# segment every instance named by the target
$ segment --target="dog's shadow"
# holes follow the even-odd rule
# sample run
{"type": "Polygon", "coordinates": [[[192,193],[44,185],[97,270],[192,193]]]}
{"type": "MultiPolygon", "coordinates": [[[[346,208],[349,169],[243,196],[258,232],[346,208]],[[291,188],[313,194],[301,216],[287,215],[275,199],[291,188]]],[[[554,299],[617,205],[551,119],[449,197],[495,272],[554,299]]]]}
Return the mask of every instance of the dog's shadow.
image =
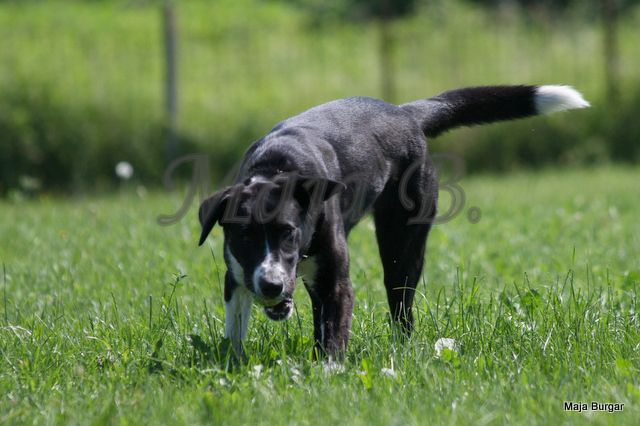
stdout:
{"type": "Polygon", "coordinates": [[[226,338],[222,338],[218,339],[214,342],[210,343],[205,342],[201,336],[197,334],[189,334],[188,339],[192,349],[190,360],[191,365],[202,367],[209,367],[216,366],[221,369],[226,370],[231,370],[238,367],[246,362],[246,358],[242,354],[238,355],[234,350],[230,340],[226,338]]]}

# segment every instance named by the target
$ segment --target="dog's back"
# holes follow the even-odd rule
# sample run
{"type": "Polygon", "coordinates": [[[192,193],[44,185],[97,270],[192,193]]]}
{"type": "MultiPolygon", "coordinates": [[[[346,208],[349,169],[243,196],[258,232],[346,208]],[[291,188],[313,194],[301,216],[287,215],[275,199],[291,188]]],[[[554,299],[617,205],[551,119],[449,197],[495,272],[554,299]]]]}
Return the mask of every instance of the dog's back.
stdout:
{"type": "Polygon", "coordinates": [[[315,107],[279,123],[264,137],[255,143],[246,154],[242,175],[246,176],[258,170],[266,172],[265,167],[283,171],[297,170],[338,180],[349,174],[359,173],[366,177],[374,177],[368,172],[374,167],[387,178],[394,170],[389,161],[399,164],[410,163],[425,155],[425,136],[434,137],[455,127],[494,122],[589,106],[578,92],[567,86],[521,86],[490,86],[466,88],[449,91],[431,98],[419,100],[398,106],[368,97],[355,97],[332,101],[315,107]],[[319,163],[327,169],[318,168],[319,163]]]}

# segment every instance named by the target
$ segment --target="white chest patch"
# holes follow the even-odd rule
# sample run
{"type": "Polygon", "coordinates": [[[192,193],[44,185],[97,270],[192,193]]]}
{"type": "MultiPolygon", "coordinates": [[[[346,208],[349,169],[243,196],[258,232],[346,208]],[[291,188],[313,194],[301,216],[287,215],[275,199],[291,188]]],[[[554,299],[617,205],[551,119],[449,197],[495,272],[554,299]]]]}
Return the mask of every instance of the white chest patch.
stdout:
{"type": "Polygon", "coordinates": [[[315,257],[309,257],[298,264],[297,272],[297,276],[301,277],[307,287],[314,287],[317,270],[317,263],[315,257]]]}
{"type": "Polygon", "coordinates": [[[227,258],[229,263],[229,267],[232,275],[236,283],[240,285],[244,285],[244,272],[242,267],[238,261],[227,247],[226,252],[227,258]]]}

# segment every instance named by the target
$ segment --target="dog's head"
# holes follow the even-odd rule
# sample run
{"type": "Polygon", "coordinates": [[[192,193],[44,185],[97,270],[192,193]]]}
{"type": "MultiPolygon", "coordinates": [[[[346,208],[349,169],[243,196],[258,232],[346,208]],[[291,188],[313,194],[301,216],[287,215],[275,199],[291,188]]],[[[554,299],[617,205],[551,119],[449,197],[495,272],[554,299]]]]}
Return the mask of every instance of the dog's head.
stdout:
{"type": "Polygon", "coordinates": [[[308,178],[288,174],[272,179],[255,177],[221,190],[204,201],[199,210],[199,217],[202,228],[200,244],[204,242],[216,223],[220,223],[225,234],[224,257],[229,271],[238,285],[244,285],[264,308],[268,317],[275,320],[281,320],[289,317],[293,307],[292,297],[295,286],[297,266],[311,243],[314,231],[317,215],[325,201],[344,188],[343,184],[328,179],[308,178]]]}

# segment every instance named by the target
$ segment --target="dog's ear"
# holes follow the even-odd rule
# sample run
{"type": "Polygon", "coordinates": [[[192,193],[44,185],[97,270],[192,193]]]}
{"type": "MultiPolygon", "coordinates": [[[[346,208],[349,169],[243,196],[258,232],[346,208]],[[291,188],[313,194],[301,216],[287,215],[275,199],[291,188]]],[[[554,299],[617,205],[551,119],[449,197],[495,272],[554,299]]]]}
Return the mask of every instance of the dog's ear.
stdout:
{"type": "Polygon", "coordinates": [[[296,200],[304,207],[306,208],[313,204],[318,204],[341,192],[346,189],[346,184],[328,178],[306,177],[298,176],[296,182],[293,195],[296,200]]]}
{"type": "Polygon", "coordinates": [[[215,225],[222,217],[225,211],[232,187],[228,187],[217,192],[210,197],[204,200],[200,206],[199,211],[199,220],[202,226],[202,230],[199,241],[199,245],[202,245],[215,225]]]}

